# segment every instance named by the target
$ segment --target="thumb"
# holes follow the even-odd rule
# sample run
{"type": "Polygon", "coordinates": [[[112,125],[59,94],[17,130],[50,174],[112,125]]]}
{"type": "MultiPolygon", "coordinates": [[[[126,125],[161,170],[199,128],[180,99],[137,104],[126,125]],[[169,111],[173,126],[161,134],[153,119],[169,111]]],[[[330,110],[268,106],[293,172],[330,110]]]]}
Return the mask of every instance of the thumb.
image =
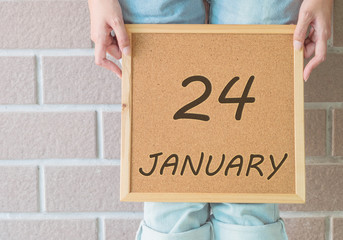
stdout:
{"type": "Polygon", "coordinates": [[[117,39],[118,45],[123,54],[128,55],[130,55],[130,42],[122,16],[118,17],[114,17],[110,22],[110,25],[114,31],[117,39]]]}
{"type": "Polygon", "coordinates": [[[307,32],[307,30],[312,20],[309,13],[304,13],[304,11],[300,10],[298,21],[298,22],[295,29],[293,37],[293,44],[295,49],[297,50],[301,50],[302,46],[303,47],[307,32]]]}

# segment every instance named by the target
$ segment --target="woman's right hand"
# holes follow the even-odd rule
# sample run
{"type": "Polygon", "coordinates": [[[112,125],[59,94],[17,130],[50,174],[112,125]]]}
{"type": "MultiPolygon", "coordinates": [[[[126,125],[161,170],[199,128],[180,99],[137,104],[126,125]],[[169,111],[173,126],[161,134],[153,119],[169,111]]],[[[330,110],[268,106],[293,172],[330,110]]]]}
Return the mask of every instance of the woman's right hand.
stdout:
{"type": "Polygon", "coordinates": [[[121,9],[120,5],[118,0],[88,0],[88,4],[90,13],[91,27],[91,39],[95,44],[95,64],[106,68],[117,74],[119,78],[122,78],[122,71],[115,63],[111,61],[106,58],[106,51],[116,59],[121,59],[122,54],[130,55],[130,43],[128,35],[125,27],[121,9]],[[111,33],[112,29],[114,32],[116,37],[112,37],[111,33]]]}

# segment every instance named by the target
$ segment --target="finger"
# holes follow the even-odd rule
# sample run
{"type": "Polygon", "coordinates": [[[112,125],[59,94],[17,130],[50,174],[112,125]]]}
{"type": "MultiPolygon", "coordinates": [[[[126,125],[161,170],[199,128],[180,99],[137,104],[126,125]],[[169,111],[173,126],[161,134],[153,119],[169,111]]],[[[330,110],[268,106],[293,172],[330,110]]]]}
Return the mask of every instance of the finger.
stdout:
{"type": "Polygon", "coordinates": [[[312,20],[312,17],[307,12],[301,11],[300,11],[298,20],[294,33],[293,37],[294,43],[294,48],[298,50],[300,50],[302,47],[306,38],[307,30],[312,20]]]}
{"type": "Polygon", "coordinates": [[[306,66],[304,70],[304,80],[307,81],[308,77],[309,79],[310,74],[313,70],[315,68],[326,59],[327,44],[327,40],[326,40],[322,37],[317,43],[316,41],[315,51],[315,55],[309,62],[306,66]]]}
{"type": "Polygon", "coordinates": [[[314,42],[310,41],[307,44],[305,40],[304,51],[304,57],[307,58],[311,57],[314,54],[315,50],[315,46],[316,46],[314,42]]]}
{"type": "Polygon", "coordinates": [[[126,55],[130,55],[130,43],[128,35],[125,28],[124,21],[121,15],[120,16],[116,16],[112,18],[109,22],[109,24],[113,29],[115,33],[117,40],[119,48],[123,54],[124,53],[126,55]]]}
{"type": "Polygon", "coordinates": [[[107,52],[111,55],[116,59],[121,59],[122,55],[120,50],[119,49],[119,48],[115,39],[114,39],[112,44],[108,46],[107,47],[107,52]]]}
{"type": "Polygon", "coordinates": [[[313,39],[313,34],[315,33],[315,29],[312,25],[310,28],[310,31],[308,37],[309,39],[313,39]]]}
{"type": "Polygon", "coordinates": [[[106,58],[106,48],[105,44],[100,43],[96,43],[95,46],[95,61],[96,65],[98,65],[104,67],[113,72],[120,78],[122,77],[122,73],[120,68],[115,64],[111,61],[106,58]]]}
{"type": "Polygon", "coordinates": [[[307,45],[313,41],[309,38],[306,38],[304,44],[305,45],[307,45]]]}

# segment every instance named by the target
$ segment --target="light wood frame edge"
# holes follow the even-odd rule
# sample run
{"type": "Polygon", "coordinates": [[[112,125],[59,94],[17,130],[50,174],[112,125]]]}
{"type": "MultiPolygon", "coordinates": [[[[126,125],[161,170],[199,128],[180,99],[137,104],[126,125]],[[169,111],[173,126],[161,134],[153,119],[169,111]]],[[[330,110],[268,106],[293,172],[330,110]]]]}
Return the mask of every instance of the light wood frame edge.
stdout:
{"type": "Polygon", "coordinates": [[[131,193],[126,196],[122,201],[141,202],[144,198],[144,201],[150,201],[179,202],[221,202],[244,203],[305,203],[302,197],[296,194],[271,194],[267,193],[263,194],[245,193],[171,193],[159,192],[157,193],[131,193]]]}
{"type": "Polygon", "coordinates": [[[263,33],[270,34],[289,34],[294,33],[295,25],[250,25],[228,24],[125,24],[126,28],[128,32],[137,33],[206,33],[210,31],[210,33],[235,33],[242,34],[240,33],[259,34],[263,33]]]}
{"type": "Polygon", "coordinates": [[[303,68],[303,48],[299,51],[294,49],[294,110],[295,142],[295,155],[296,163],[295,167],[296,179],[295,178],[296,186],[296,194],[302,199],[305,204],[305,174],[305,146],[304,114],[304,91],[303,68]]]}
{"type": "MultiPolygon", "coordinates": [[[[179,202],[181,195],[184,200],[195,202],[217,202],[226,199],[230,202],[242,202],[243,197],[247,203],[267,203],[305,203],[305,175],[302,174],[305,170],[304,139],[304,113],[303,76],[303,51],[298,51],[294,50],[294,79],[295,97],[294,101],[295,113],[294,117],[295,131],[295,152],[296,162],[295,169],[296,173],[295,186],[296,194],[257,194],[241,193],[237,194],[219,193],[134,193],[130,192],[130,174],[131,168],[130,164],[131,148],[131,108],[132,98],[131,94],[132,82],[132,60],[131,56],[123,55],[122,60],[122,90],[121,139],[120,195],[120,201],[158,201],[179,202]]],[[[132,33],[209,33],[209,24],[125,24],[130,40],[130,46],[132,46],[132,33]]],[[[294,34],[295,25],[237,25],[219,24],[217,25],[210,25],[211,29],[211,33],[236,33],[259,34],[294,34]]]]}
{"type": "MultiPolygon", "coordinates": [[[[130,193],[130,185],[131,175],[130,177],[131,166],[130,162],[131,156],[131,120],[132,112],[131,108],[132,98],[131,94],[132,92],[132,60],[131,56],[125,55],[123,53],[122,58],[122,100],[121,123],[121,152],[120,175],[120,201],[124,200],[130,193]]],[[[132,33],[128,32],[130,42],[130,46],[132,46],[132,33]]]]}

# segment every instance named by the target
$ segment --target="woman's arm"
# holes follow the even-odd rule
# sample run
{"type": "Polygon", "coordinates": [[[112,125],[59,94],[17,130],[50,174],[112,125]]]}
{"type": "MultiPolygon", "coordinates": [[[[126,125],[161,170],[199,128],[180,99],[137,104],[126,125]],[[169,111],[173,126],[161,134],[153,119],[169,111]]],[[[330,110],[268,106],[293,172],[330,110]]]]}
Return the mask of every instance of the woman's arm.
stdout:
{"type": "Polygon", "coordinates": [[[299,14],[298,21],[294,34],[294,47],[299,50],[304,46],[304,58],[310,58],[314,54],[315,54],[313,58],[309,61],[304,70],[304,79],[306,82],[314,68],[315,68],[326,59],[327,45],[327,41],[331,35],[331,23],[333,0],[304,0],[300,8],[299,14]],[[306,38],[307,31],[309,26],[311,26],[310,32],[308,37],[306,38]]]}
{"type": "Polygon", "coordinates": [[[128,55],[130,54],[129,39],[124,23],[121,8],[118,0],[88,0],[88,4],[90,13],[91,27],[91,39],[95,44],[95,63],[100,66],[104,67],[110,70],[115,73],[121,78],[122,74],[121,70],[115,63],[111,61],[106,58],[106,51],[116,59],[120,59],[122,57],[122,53],[128,55]],[[115,38],[111,36],[112,28],[115,33],[115,38]]]}

